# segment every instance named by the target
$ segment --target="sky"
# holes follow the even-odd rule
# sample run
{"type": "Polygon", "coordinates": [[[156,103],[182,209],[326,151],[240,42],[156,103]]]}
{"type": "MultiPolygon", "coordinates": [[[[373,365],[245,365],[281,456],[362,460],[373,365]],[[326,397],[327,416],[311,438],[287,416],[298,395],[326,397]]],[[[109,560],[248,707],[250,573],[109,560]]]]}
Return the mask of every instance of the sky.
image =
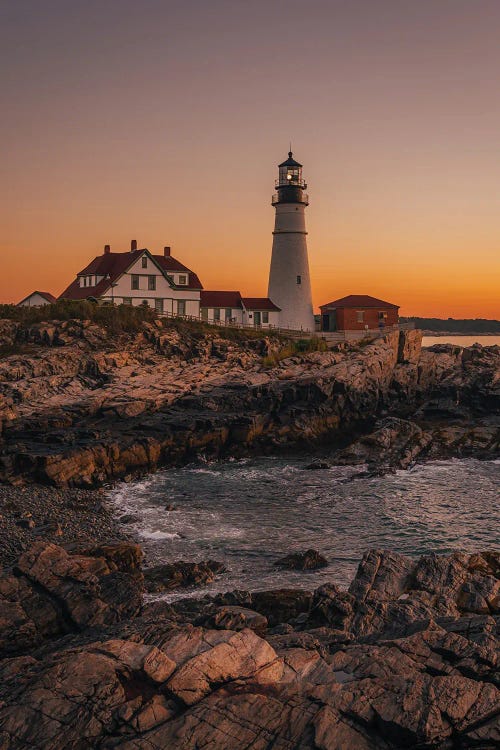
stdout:
{"type": "Polygon", "coordinates": [[[109,243],[113,252],[128,250],[132,238],[155,253],[170,244],[174,256],[198,273],[206,289],[237,289],[249,296],[266,295],[274,218],[271,200],[278,163],[286,157],[291,139],[294,156],[303,164],[311,205],[306,209],[309,255],[315,307],[347,294],[369,294],[399,304],[403,315],[500,318],[500,0],[232,0],[0,0],[0,249],[3,265],[0,277],[0,301],[17,301],[35,288],[59,294],[80,270],[109,243]]]}

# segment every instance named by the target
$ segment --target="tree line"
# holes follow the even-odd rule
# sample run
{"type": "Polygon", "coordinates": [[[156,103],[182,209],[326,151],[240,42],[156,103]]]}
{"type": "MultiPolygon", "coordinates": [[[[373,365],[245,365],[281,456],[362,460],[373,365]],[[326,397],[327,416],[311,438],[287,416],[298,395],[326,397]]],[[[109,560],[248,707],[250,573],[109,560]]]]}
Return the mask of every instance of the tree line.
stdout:
{"type": "Polygon", "coordinates": [[[480,319],[455,319],[451,318],[445,319],[417,317],[401,317],[399,322],[414,322],[416,328],[437,332],[455,333],[462,334],[500,334],[500,321],[496,320],[480,319]]]}

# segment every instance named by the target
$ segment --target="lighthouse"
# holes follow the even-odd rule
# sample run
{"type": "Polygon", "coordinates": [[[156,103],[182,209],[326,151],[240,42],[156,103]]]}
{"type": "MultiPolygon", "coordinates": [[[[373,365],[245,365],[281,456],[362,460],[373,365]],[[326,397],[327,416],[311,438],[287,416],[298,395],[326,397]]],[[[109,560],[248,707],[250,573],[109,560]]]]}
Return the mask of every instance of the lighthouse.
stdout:
{"type": "Polygon", "coordinates": [[[314,331],[314,321],[307,248],[305,220],[305,209],[308,204],[307,186],[302,177],[302,165],[294,159],[290,150],[287,160],[279,164],[279,176],[276,182],[276,191],[272,198],[272,204],[275,208],[275,221],[268,291],[269,298],[281,309],[280,320],[280,327],[297,330],[314,331]]]}

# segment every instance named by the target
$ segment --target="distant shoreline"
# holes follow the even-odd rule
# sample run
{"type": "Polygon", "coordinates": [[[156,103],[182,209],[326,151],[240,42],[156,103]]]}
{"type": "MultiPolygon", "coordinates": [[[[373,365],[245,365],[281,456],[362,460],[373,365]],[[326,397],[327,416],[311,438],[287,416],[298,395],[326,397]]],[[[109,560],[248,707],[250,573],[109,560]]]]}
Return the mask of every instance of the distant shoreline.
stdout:
{"type": "Polygon", "coordinates": [[[468,337],[473,336],[479,336],[484,337],[488,336],[495,337],[499,335],[498,333],[490,332],[465,332],[443,331],[436,331],[425,329],[421,329],[424,337],[428,336],[437,337],[460,336],[468,337]]]}

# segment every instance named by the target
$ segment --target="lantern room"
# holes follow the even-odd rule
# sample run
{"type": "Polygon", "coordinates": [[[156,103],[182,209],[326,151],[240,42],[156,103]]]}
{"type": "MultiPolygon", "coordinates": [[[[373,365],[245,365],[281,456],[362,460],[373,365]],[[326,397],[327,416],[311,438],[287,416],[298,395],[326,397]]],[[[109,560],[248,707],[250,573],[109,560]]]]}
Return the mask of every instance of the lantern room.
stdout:
{"type": "Polygon", "coordinates": [[[289,151],[287,160],[278,165],[279,169],[279,176],[275,183],[276,192],[273,196],[272,201],[272,205],[276,205],[282,203],[296,203],[308,205],[308,197],[304,190],[308,187],[302,177],[302,165],[294,159],[292,151],[289,151]]]}
{"type": "Polygon", "coordinates": [[[306,186],[302,179],[302,165],[293,158],[293,154],[290,150],[288,154],[288,159],[279,165],[279,178],[276,187],[287,186],[299,186],[304,188],[306,186]]]}

